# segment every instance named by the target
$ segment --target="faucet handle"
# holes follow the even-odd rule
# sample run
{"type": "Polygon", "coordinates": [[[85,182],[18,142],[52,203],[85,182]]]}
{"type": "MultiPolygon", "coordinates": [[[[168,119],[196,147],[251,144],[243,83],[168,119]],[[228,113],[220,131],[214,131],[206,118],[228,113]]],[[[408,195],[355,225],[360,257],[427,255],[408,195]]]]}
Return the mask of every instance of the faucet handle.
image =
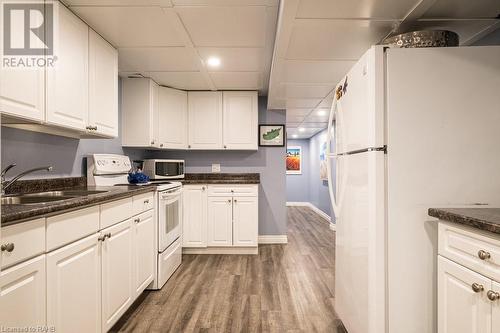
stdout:
{"type": "Polygon", "coordinates": [[[15,163],[13,163],[4,168],[1,172],[1,177],[4,177],[7,172],[12,168],[18,165],[15,163]]]}

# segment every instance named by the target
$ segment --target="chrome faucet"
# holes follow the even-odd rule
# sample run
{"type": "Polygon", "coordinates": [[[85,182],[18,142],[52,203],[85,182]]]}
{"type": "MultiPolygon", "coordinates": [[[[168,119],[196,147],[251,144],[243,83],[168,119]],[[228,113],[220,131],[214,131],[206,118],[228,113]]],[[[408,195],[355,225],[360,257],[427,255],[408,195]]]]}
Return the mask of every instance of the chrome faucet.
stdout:
{"type": "Polygon", "coordinates": [[[49,172],[53,170],[53,166],[49,166],[39,167],[27,170],[19,174],[13,178],[9,181],[5,181],[5,174],[12,168],[16,166],[16,164],[14,163],[8,166],[4,169],[2,171],[0,175],[1,179],[1,194],[4,195],[6,190],[18,180],[26,175],[34,172],[39,171],[45,170],[49,172]]]}

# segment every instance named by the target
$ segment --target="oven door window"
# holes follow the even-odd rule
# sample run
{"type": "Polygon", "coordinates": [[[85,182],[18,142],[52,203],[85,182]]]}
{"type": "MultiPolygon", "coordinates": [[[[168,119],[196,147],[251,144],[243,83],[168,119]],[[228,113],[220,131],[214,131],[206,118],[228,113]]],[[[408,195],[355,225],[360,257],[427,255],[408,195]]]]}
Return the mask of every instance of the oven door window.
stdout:
{"type": "Polygon", "coordinates": [[[178,200],[166,205],[164,213],[166,214],[164,222],[165,224],[165,230],[166,234],[168,234],[172,231],[178,226],[179,226],[179,200],[178,200]]]}

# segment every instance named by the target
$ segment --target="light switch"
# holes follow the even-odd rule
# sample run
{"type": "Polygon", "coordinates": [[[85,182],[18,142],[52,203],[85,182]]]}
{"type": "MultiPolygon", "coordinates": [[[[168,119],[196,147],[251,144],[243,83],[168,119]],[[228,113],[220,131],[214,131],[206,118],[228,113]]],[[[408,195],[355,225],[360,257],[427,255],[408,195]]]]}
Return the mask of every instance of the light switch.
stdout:
{"type": "Polygon", "coordinates": [[[220,164],[212,164],[212,173],[220,173],[221,169],[220,164]]]}

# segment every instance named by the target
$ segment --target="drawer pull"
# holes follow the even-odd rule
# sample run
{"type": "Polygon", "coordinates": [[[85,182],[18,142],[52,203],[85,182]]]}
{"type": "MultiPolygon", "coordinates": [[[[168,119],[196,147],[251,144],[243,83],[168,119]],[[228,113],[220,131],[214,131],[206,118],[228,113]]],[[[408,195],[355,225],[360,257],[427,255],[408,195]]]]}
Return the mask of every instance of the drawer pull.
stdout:
{"type": "Polygon", "coordinates": [[[234,199],[234,202],[237,203],[237,199],[234,199]]]}
{"type": "Polygon", "coordinates": [[[471,286],[473,291],[476,293],[484,291],[484,286],[477,283],[473,283],[471,286]]]}
{"type": "Polygon", "coordinates": [[[231,203],[231,199],[228,199],[228,203],[231,203]]]}
{"type": "Polygon", "coordinates": [[[147,199],[148,200],[144,200],[144,204],[149,204],[150,201],[147,199]]]}
{"type": "Polygon", "coordinates": [[[500,299],[500,293],[490,290],[487,292],[487,296],[490,301],[495,301],[499,299],[500,299]]]}
{"type": "Polygon", "coordinates": [[[0,248],[2,252],[6,251],[7,252],[13,252],[13,251],[15,247],[14,243],[8,243],[1,245],[1,248],[0,248]]]}
{"type": "Polygon", "coordinates": [[[483,250],[479,250],[478,253],[478,257],[482,260],[486,260],[491,258],[491,254],[490,253],[483,250]]]}
{"type": "Polygon", "coordinates": [[[111,238],[111,233],[107,233],[103,235],[98,238],[99,241],[103,241],[104,242],[107,238],[111,238]]]}
{"type": "Polygon", "coordinates": [[[134,221],[135,223],[139,223],[141,221],[140,218],[136,218],[134,221]]]}

